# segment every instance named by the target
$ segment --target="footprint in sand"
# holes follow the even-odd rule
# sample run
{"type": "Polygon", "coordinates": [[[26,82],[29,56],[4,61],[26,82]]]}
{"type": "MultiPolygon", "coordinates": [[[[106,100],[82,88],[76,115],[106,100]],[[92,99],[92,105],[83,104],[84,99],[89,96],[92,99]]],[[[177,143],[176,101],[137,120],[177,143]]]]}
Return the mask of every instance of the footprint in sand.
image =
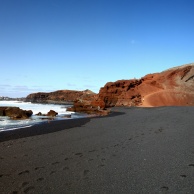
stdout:
{"type": "Polygon", "coordinates": [[[60,163],[58,162],[53,162],[52,165],[56,165],[60,163]]]}
{"type": "Polygon", "coordinates": [[[155,131],[156,134],[160,133],[165,129],[162,128],[160,128],[155,131]]]}
{"type": "Polygon", "coordinates": [[[22,188],[29,184],[29,182],[23,182],[21,186],[22,188]]]}
{"type": "Polygon", "coordinates": [[[18,194],[18,191],[13,191],[12,194],[18,194]]]}
{"type": "Polygon", "coordinates": [[[63,160],[68,161],[66,160],[71,160],[74,159],[70,157],[70,158],[67,157],[63,160]]]}
{"type": "Polygon", "coordinates": [[[37,179],[37,182],[43,181],[45,179],[41,177],[37,179]]]}
{"type": "Polygon", "coordinates": [[[113,146],[115,147],[120,146],[118,145],[120,144],[116,144],[116,145],[113,146]]]}
{"type": "Polygon", "coordinates": [[[35,187],[31,186],[27,187],[25,190],[24,188],[24,193],[28,193],[29,191],[34,190],[35,187]]]}
{"type": "Polygon", "coordinates": [[[98,150],[93,149],[95,150],[92,150],[88,151],[89,153],[97,151],[98,150]]]}
{"type": "Polygon", "coordinates": [[[10,174],[0,174],[0,178],[4,176],[10,176],[10,174]]]}
{"type": "Polygon", "coordinates": [[[29,170],[24,170],[26,171],[23,171],[17,174],[20,175],[25,174],[29,174],[29,170]]]}
{"type": "Polygon", "coordinates": [[[44,167],[35,167],[34,170],[44,169],[44,167]]]}
{"type": "MultiPolygon", "coordinates": [[[[28,193],[30,191],[34,189],[34,187],[32,186],[28,186],[29,184],[29,182],[24,182],[22,183],[20,188],[22,189],[24,193],[28,193]]],[[[25,172],[24,170],[23,172],[25,172]]],[[[17,192],[17,191],[16,190],[16,192],[17,192]]]]}
{"type": "Polygon", "coordinates": [[[160,127],[158,130],[160,132],[162,132],[164,129],[160,127]]]}
{"type": "Polygon", "coordinates": [[[76,156],[78,156],[82,157],[84,155],[81,153],[75,153],[76,156]]]}
{"type": "Polygon", "coordinates": [[[51,175],[56,173],[56,171],[51,171],[50,174],[51,175]]]}
{"type": "Polygon", "coordinates": [[[160,190],[164,191],[168,191],[170,189],[166,186],[164,186],[160,188],[162,189],[160,190]]]}
{"type": "Polygon", "coordinates": [[[88,170],[84,170],[83,175],[85,176],[91,171],[88,170]]]}
{"type": "Polygon", "coordinates": [[[64,167],[63,170],[65,170],[65,171],[70,169],[68,168],[70,167],[64,167]]]}

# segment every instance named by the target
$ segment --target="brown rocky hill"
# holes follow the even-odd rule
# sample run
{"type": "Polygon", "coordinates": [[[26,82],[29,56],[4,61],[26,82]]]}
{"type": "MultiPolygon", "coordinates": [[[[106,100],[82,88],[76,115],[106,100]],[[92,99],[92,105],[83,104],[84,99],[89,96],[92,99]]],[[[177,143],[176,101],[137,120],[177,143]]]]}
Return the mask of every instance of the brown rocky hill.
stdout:
{"type": "Polygon", "coordinates": [[[95,93],[89,90],[80,91],[72,90],[60,90],[52,92],[49,93],[41,92],[29,94],[26,98],[27,103],[28,102],[43,103],[57,103],[72,104],[75,100],[80,99],[88,99],[93,98],[97,95],[95,93]]]}
{"type": "Polygon", "coordinates": [[[180,66],[169,69],[160,73],[149,74],[145,76],[140,79],[124,80],[119,80],[115,82],[110,82],[100,89],[99,94],[99,98],[105,102],[105,107],[120,106],[194,106],[194,64],[188,64],[186,65],[180,66]]]}

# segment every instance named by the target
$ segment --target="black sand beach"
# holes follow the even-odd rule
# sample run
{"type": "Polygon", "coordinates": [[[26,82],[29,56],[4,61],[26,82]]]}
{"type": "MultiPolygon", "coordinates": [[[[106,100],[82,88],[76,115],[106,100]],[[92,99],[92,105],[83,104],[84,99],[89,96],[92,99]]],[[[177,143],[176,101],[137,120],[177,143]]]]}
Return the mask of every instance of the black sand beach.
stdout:
{"type": "Polygon", "coordinates": [[[144,193],[179,193],[183,194],[190,193],[194,193],[194,124],[193,119],[194,107],[160,107],[156,108],[113,108],[114,113],[106,117],[87,118],[63,121],[55,121],[19,130],[0,133],[0,193],[5,194],[30,193],[42,194],[87,193],[95,194],[108,193],[125,193],[129,194],[144,193]]]}

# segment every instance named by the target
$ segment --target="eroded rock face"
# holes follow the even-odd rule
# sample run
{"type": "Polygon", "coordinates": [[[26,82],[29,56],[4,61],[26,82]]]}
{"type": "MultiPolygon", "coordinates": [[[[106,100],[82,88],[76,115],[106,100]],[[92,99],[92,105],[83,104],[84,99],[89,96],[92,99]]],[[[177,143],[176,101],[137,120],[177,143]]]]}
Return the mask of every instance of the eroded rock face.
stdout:
{"type": "Polygon", "coordinates": [[[99,96],[100,100],[101,98],[105,103],[105,107],[121,106],[138,105],[141,101],[141,96],[140,91],[137,90],[137,88],[141,83],[143,81],[139,80],[118,80],[120,81],[112,82],[108,82],[104,87],[100,89],[99,96]]]}
{"type": "Polygon", "coordinates": [[[101,100],[97,100],[97,99],[95,100],[90,99],[86,100],[79,100],[75,101],[73,107],[67,108],[67,111],[80,112],[89,114],[102,115],[100,116],[107,115],[109,113],[109,112],[110,111],[105,109],[105,103],[101,100]]]}
{"type": "Polygon", "coordinates": [[[30,110],[23,110],[18,107],[0,107],[0,116],[6,116],[10,117],[10,118],[15,120],[20,119],[27,119],[32,116],[33,112],[30,110]]]}
{"type": "Polygon", "coordinates": [[[95,96],[96,94],[89,90],[80,91],[70,90],[59,90],[57,91],[56,91],[48,93],[43,93],[41,92],[37,93],[33,93],[29,95],[26,97],[26,101],[38,103],[58,103],[73,104],[74,101],[80,98],[91,97],[95,96]]]}
{"type": "Polygon", "coordinates": [[[100,89],[99,98],[105,102],[105,107],[120,106],[179,106],[183,106],[194,105],[194,64],[189,64],[170,69],[162,72],[161,73],[149,74],[145,76],[140,79],[126,80],[119,80],[115,82],[110,82],[100,89]]]}

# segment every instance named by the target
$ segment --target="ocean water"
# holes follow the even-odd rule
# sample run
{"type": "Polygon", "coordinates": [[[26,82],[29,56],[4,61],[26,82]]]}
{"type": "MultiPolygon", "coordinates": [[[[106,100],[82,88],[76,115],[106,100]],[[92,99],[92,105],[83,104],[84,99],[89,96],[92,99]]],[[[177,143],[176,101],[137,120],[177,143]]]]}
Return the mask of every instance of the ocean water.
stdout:
{"type": "Polygon", "coordinates": [[[15,130],[19,128],[28,127],[33,126],[31,125],[37,124],[43,122],[47,122],[47,120],[45,120],[46,116],[36,116],[35,114],[39,113],[40,112],[43,114],[47,114],[50,110],[54,110],[54,111],[58,112],[58,114],[55,118],[55,120],[73,119],[82,117],[86,117],[86,115],[72,112],[66,110],[69,105],[65,105],[45,104],[39,104],[27,102],[15,101],[0,101],[0,106],[7,106],[18,107],[24,110],[31,110],[33,111],[33,115],[29,119],[21,120],[12,120],[8,117],[2,116],[0,116],[0,132],[10,130],[15,130]],[[66,118],[64,117],[68,115],[71,115],[71,118],[66,118]]]}

